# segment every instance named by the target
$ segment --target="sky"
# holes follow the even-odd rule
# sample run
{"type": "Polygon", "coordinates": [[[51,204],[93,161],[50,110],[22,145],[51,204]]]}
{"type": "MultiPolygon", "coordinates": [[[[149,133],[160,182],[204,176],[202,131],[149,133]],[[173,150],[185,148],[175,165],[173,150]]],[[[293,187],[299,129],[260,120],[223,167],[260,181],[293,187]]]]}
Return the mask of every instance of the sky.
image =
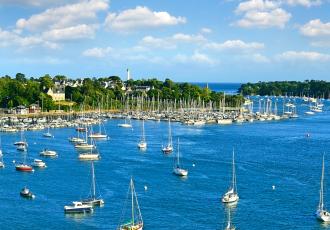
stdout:
{"type": "Polygon", "coordinates": [[[55,75],[61,74],[71,78],[92,77],[103,77],[116,75],[126,79],[126,68],[130,69],[131,76],[135,79],[156,77],[161,80],[169,78],[175,81],[204,82],[249,82],[283,80],[300,80],[313,79],[330,81],[330,0],[207,0],[203,1],[195,0],[79,0],[0,0],[0,75],[14,76],[18,71],[29,77],[39,77],[46,74],[55,75]]]}

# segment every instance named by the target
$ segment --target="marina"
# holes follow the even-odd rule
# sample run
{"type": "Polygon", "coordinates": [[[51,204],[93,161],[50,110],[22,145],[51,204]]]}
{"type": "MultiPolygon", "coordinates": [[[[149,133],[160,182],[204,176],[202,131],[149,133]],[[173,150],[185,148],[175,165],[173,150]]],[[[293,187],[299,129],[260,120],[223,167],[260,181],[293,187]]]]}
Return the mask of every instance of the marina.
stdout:
{"type": "MultiPolygon", "coordinates": [[[[323,112],[311,116],[303,115],[308,108],[303,102],[297,103],[298,119],[270,120],[238,123],[234,122],[230,125],[208,124],[201,126],[185,125],[179,122],[171,122],[171,134],[174,140],[180,139],[180,157],[185,169],[189,171],[189,176],[181,178],[173,175],[173,165],[177,149],[175,140],[173,144],[173,153],[165,155],[161,152],[163,144],[168,142],[169,128],[168,118],[160,122],[153,120],[144,120],[145,137],[148,141],[148,148],[142,152],[135,145],[141,137],[142,120],[130,119],[133,129],[122,129],[117,125],[123,123],[125,119],[105,117],[104,127],[107,133],[111,134],[111,139],[100,139],[96,141],[97,149],[102,155],[102,159],[94,162],[97,181],[95,194],[102,194],[105,205],[81,216],[63,214],[63,207],[73,201],[84,200],[88,194],[91,175],[86,174],[91,168],[90,161],[79,161],[78,152],[68,138],[78,136],[74,126],[50,129],[55,138],[43,138],[44,130],[25,131],[25,140],[29,143],[28,154],[17,151],[13,143],[20,139],[21,133],[1,133],[3,158],[6,168],[0,170],[1,181],[7,186],[1,186],[0,193],[4,201],[2,205],[9,212],[4,215],[23,216],[15,222],[20,227],[55,228],[59,226],[63,228],[96,229],[116,229],[120,222],[121,212],[125,199],[125,192],[129,183],[130,175],[134,175],[135,188],[143,218],[143,225],[146,229],[153,227],[155,222],[161,222],[168,229],[186,228],[191,229],[224,229],[228,226],[243,229],[265,229],[266,225],[276,229],[287,229],[287,224],[302,229],[323,229],[323,225],[313,217],[319,202],[319,189],[322,155],[325,151],[325,165],[329,164],[328,150],[330,137],[328,125],[330,121],[329,102],[324,101],[323,112]],[[60,153],[56,159],[44,158],[47,169],[37,170],[32,173],[17,172],[11,162],[26,156],[26,163],[33,162],[33,158],[37,158],[41,149],[46,147],[60,153]],[[221,198],[228,189],[228,184],[232,180],[233,158],[232,153],[235,148],[235,171],[240,201],[235,206],[228,206],[222,203],[221,198]],[[36,197],[32,202],[24,203],[15,194],[26,185],[32,188],[36,197]],[[43,215],[45,221],[36,223],[32,220],[35,215],[43,215]],[[296,218],[292,219],[286,217],[291,213],[295,213],[296,218]],[[20,203],[21,209],[12,209],[20,203]],[[3,197],[13,197],[9,201],[3,197]],[[246,213],[254,213],[253,217],[246,213]]],[[[327,192],[328,186],[324,186],[324,201],[330,200],[327,192]]],[[[325,178],[328,178],[328,170],[325,170],[325,178]]],[[[4,224],[9,224],[5,217],[4,224]]],[[[94,128],[99,126],[96,122],[94,128]]]]}

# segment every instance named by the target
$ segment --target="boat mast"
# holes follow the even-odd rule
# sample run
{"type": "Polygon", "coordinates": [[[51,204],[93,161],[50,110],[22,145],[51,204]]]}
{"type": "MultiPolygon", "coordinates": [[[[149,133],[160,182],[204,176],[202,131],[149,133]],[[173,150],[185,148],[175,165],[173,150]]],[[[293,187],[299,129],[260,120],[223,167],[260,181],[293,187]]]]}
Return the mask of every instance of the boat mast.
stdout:
{"type": "Polygon", "coordinates": [[[92,160],[91,162],[92,176],[92,183],[93,197],[94,201],[96,196],[96,192],[95,189],[96,191],[95,186],[95,177],[94,168],[94,164],[92,160]]]}
{"type": "Polygon", "coordinates": [[[177,166],[179,166],[180,165],[179,156],[180,155],[179,150],[179,139],[178,137],[178,141],[177,154],[177,166]]]}
{"type": "Polygon", "coordinates": [[[131,188],[131,198],[132,212],[132,226],[134,226],[134,188],[133,179],[131,178],[130,186],[131,188]]]}
{"type": "Polygon", "coordinates": [[[232,170],[232,187],[235,193],[236,191],[237,193],[236,180],[236,175],[235,168],[234,153],[234,147],[233,149],[232,164],[233,169],[232,170]]]}
{"type": "Polygon", "coordinates": [[[170,117],[169,120],[169,135],[168,139],[169,137],[168,141],[168,145],[171,146],[172,146],[172,141],[171,130],[170,117]]]}
{"type": "Polygon", "coordinates": [[[324,203],[323,200],[323,189],[324,173],[324,154],[323,156],[322,165],[322,169],[321,182],[320,195],[319,210],[323,210],[324,203]]]}
{"type": "Polygon", "coordinates": [[[144,118],[142,121],[142,141],[145,142],[145,138],[144,125],[144,118]]]}

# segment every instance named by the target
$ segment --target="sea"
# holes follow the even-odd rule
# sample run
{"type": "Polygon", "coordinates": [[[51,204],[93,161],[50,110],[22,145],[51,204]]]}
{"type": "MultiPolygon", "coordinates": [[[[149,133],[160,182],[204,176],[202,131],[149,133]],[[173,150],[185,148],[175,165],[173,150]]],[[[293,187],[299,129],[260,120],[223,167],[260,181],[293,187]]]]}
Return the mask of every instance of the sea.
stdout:
{"type": "Polygon", "coordinates": [[[216,83],[196,82],[198,83],[194,82],[196,83],[192,83],[190,84],[196,85],[203,88],[207,87],[211,90],[217,92],[224,92],[227,94],[234,95],[232,94],[237,94],[240,87],[241,87],[242,83],[216,83]]]}
{"type": "MultiPolygon", "coordinates": [[[[97,146],[102,158],[95,162],[96,192],[101,195],[105,202],[104,207],[96,207],[92,214],[80,215],[66,215],[63,210],[64,206],[88,196],[91,188],[91,163],[79,161],[77,152],[67,138],[77,135],[74,128],[51,129],[54,138],[46,138],[42,136],[43,131],[25,131],[25,136],[29,144],[27,159],[31,161],[36,158],[41,158],[46,162],[48,167],[44,169],[36,169],[32,174],[15,171],[13,161],[20,161],[25,153],[18,152],[13,144],[21,138],[19,133],[1,133],[3,154],[6,167],[0,170],[0,210],[1,229],[117,229],[121,219],[130,220],[122,215],[126,200],[130,178],[133,178],[145,229],[174,230],[184,229],[189,230],[201,229],[205,230],[224,229],[227,224],[228,212],[236,229],[256,230],[271,229],[277,230],[300,229],[316,230],[330,229],[329,225],[323,224],[315,219],[314,214],[318,205],[322,162],[322,155],[325,154],[325,207],[330,207],[330,111],[330,102],[324,100],[324,112],[309,116],[303,114],[309,107],[300,100],[296,102],[299,118],[277,121],[254,122],[224,126],[213,124],[196,127],[172,122],[172,128],[175,151],[169,155],[164,155],[160,149],[167,143],[168,122],[145,121],[145,129],[148,146],[147,151],[141,151],[136,147],[141,135],[142,121],[132,120],[132,128],[128,129],[117,127],[124,120],[116,119],[109,119],[104,123],[105,129],[111,139],[96,141],[97,146]],[[221,203],[221,197],[228,189],[231,183],[233,150],[235,154],[238,193],[241,198],[236,205],[230,207],[221,203]],[[190,172],[186,178],[179,178],[172,173],[178,138],[180,142],[181,164],[190,172]],[[37,196],[33,201],[20,197],[19,192],[25,185],[37,196]],[[38,155],[45,147],[58,152],[58,158],[43,158],[38,155]]],[[[130,209],[129,201],[125,208],[130,209]]]]}

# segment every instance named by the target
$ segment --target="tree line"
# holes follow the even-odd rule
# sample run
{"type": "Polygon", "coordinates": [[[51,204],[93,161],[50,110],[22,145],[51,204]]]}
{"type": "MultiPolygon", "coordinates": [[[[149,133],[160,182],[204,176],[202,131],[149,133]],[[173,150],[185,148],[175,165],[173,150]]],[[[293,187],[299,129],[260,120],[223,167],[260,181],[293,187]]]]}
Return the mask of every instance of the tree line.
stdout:
{"type": "Polygon", "coordinates": [[[259,95],[263,96],[267,95],[272,96],[270,95],[279,96],[304,96],[320,98],[326,98],[324,99],[330,98],[330,82],[319,80],[306,80],[302,82],[296,81],[282,81],[266,82],[250,83],[242,84],[238,92],[246,96],[247,95],[259,95]]]}
{"type": "MultiPolygon", "coordinates": [[[[82,84],[71,86],[66,86],[65,89],[66,100],[74,102],[74,107],[69,107],[64,105],[60,108],[65,110],[72,109],[79,109],[83,103],[86,109],[95,108],[98,104],[103,103],[103,109],[106,103],[108,109],[111,100],[112,108],[118,108],[123,107],[123,101],[128,98],[133,97],[142,97],[151,100],[160,100],[177,101],[181,100],[190,101],[202,101],[206,104],[210,102],[219,103],[223,100],[224,96],[223,92],[214,92],[207,88],[203,88],[189,83],[176,83],[169,79],[162,81],[155,79],[157,78],[148,79],[123,81],[117,76],[108,76],[110,77],[92,78],[88,78],[81,79],[82,84]],[[149,91],[139,90],[136,89],[141,86],[150,87],[149,91]],[[111,83],[105,87],[105,82],[111,83]]],[[[55,82],[74,82],[75,80],[70,79],[63,75],[57,75],[53,77],[47,74],[41,77],[37,78],[32,77],[28,78],[22,73],[17,73],[14,78],[7,75],[0,78],[0,104],[2,108],[12,108],[22,104],[26,106],[35,103],[43,106],[44,111],[50,110],[59,108],[58,106],[47,93],[49,88],[53,88],[55,82]]],[[[244,98],[240,95],[226,95],[226,106],[239,106],[244,102],[244,98]]]]}

